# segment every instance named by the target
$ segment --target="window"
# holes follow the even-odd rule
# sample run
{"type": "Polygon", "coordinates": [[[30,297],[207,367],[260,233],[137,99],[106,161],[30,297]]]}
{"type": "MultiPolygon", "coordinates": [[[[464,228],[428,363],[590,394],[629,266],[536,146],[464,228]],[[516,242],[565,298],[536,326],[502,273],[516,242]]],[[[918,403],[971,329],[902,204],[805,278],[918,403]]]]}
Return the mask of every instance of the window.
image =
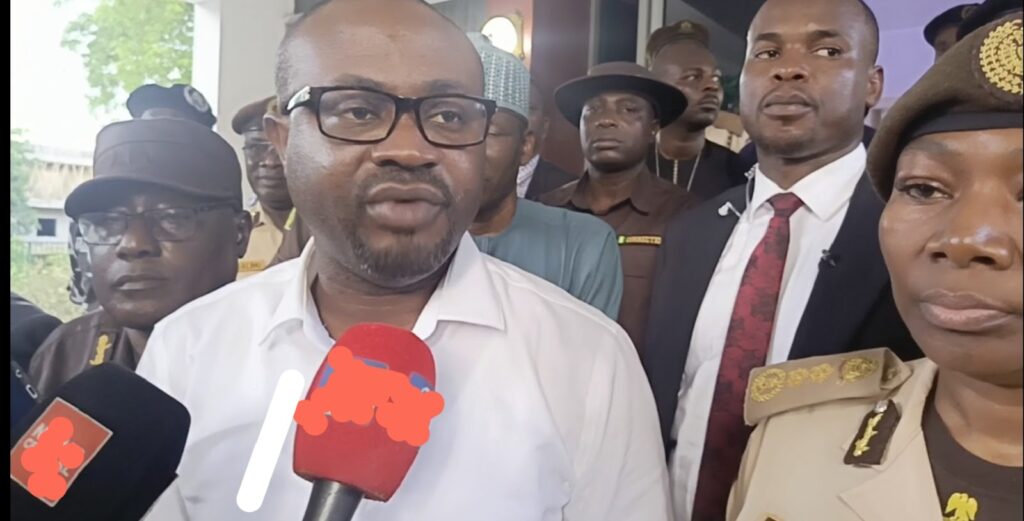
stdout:
{"type": "Polygon", "coordinates": [[[37,237],[56,237],[56,219],[52,218],[39,218],[38,222],[37,237]]]}

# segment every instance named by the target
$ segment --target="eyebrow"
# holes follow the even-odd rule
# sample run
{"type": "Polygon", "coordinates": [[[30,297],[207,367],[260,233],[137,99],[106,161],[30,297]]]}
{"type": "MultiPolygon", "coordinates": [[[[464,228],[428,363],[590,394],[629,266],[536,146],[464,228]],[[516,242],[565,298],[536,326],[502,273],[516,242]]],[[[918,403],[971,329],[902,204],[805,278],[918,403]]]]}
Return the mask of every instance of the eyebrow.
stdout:
{"type": "MultiPolygon", "coordinates": [[[[350,74],[343,74],[333,78],[330,84],[341,86],[372,89],[385,92],[392,92],[383,82],[362,76],[350,74]]],[[[449,80],[432,80],[420,84],[419,90],[426,92],[426,95],[449,94],[466,94],[469,90],[465,84],[457,81],[449,80]]]]}
{"type": "Polygon", "coordinates": [[[760,33],[753,38],[753,43],[757,43],[763,41],[771,43],[780,43],[783,39],[781,34],[774,32],[768,32],[764,33],[760,33]]]}
{"type": "Polygon", "coordinates": [[[383,83],[366,77],[350,74],[343,74],[332,78],[329,85],[336,86],[341,86],[361,88],[366,88],[380,90],[385,90],[383,83]]]}
{"type": "Polygon", "coordinates": [[[839,31],[830,29],[819,29],[809,32],[811,33],[807,36],[808,41],[817,41],[827,39],[844,39],[843,35],[839,31]]]}
{"type": "MultiPolygon", "coordinates": [[[[806,41],[818,41],[828,39],[846,39],[840,31],[833,29],[816,29],[809,32],[806,36],[806,41]]],[[[753,41],[755,43],[763,41],[776,44],[781,43],[784,39],[781,33],[775,32],[767,32],[756,35],[753,41]]]]}
{"type": "Polygon", "coordinates": [[[932,139],[928,136],[922,136],[921,138],[911,141],[904,149],[904,151],[910,150],[914,150],[927,153],[939,155],[948,155],[954,152],[946,143],[935,139],[932,139]]]}

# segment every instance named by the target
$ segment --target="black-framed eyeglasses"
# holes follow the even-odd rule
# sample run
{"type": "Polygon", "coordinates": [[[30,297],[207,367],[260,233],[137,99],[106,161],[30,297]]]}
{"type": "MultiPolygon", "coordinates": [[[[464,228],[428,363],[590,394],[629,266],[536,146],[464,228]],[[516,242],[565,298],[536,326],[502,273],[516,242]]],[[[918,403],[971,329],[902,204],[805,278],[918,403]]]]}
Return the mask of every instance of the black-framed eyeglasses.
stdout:
{"type": "Polygon", "coordinates": [[[495,101],[457,94],[435,95],[417,98],[406,98],[369,88],[344,86],[318,87],[306,86],[299,90],[289,101],[283,111],[283,115],[289,115],[297,108],[306,106],[315,112],[320,132],[327,137],[353,143],[366,144],[378,143],[390,137],[402,115],[407,112],[414,112],[417,127],[426,141],[438,147],[455,148],[474,146],[485,141],[490,121],[497,108],[495,101]]]}
{"type": "Polygon", "coordinates": [[[79,215],[76,221],[82,240],[88,245],[114,245],[120,243],[132,219],[140,217],[144,219],[154,239],[161,242],[180,242],[188,240],[197,232],[199,214],[223,208],[233,208],[238,206],[232,203],[216,203],[212,204],[190,207],[162,208],[133,213],[119,212],[90,212],[79,215]]]}

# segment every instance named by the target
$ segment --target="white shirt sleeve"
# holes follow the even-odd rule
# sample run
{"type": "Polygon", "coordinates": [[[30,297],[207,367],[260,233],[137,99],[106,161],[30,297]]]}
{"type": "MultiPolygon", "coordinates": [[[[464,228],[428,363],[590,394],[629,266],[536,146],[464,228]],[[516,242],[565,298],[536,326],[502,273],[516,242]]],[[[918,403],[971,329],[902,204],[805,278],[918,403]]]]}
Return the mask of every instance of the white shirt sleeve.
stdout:
{"type": "Polygon", "coordinates": [[[185,360],[185,344],[168,339],[165,333],[164,323],[162,322],[156,325],[147,342],[145,350],[136,368],[136,373],[175,399],[181,401],[184,395],[185,387],[185,382],[172,380],[172,374],[180,375],[179,380],[189,373],[183,365],[185,360]]]}
{"type": "Polygon", "coordinates": [[[653,396],[635,351],[625,334],[621,333],[623,346],[597,366],[587,394],[586,416],[577,467],[579,479],[571,500],[564,512],[566,521],[670,521],[670,509],[667,470],[662,439],[653,396]]]}
{"type": "MultiPolygon", "coordinates": [[[[180,401],[184,395],[185,382],[173,382],[171,374],[188,375],[183,366],[174,366],[185,361],[184,345],[179,345],[179,350],[171,350],[167,348],[174,346],[174,342],[168,342],[161,324],[157,324],[147,342],[145,350],[136,369],[138,374],[173,398],[180,401]]],[[[142,521],[189,521],[182,493],[177,478],[157,500],[142,521]]]]}

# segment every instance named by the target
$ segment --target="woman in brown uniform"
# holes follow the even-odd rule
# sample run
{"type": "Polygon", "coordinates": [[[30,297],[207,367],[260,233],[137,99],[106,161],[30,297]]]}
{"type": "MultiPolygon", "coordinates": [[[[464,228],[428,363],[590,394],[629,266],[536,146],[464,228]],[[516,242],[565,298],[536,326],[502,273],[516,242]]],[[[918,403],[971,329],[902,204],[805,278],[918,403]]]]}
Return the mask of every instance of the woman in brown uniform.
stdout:
{"type": "Polygon", "coordinates": [[[1024,365],[1022,343],[1022,173],[1024,169],[1022,91],[1022,22],[1019,14],[984,26],[953,47],[888,113],[869,152],[869,170],[880,194],[888,201],[880,224],[880,239],[900,314],[927,358],[904,364],[884,348],[786,363],[752,371],[745,412],[748,424],[758,425],[749,443],[729,507],[729,521],[884,521],[970,521],[1019,520],[1023,518],[1022,481],[1024,477],[1024,365]]]}

